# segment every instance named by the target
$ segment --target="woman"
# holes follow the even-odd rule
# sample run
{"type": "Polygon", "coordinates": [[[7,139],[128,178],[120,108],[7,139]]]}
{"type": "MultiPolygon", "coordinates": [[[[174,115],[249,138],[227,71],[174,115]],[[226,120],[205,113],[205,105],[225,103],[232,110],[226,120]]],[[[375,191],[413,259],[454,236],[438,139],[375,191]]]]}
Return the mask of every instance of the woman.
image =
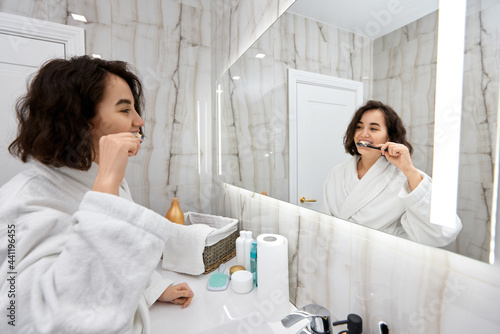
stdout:
{"type": "MultiPolygon", "coordinates": [[[[174,242],[178,224],[169,224],[163,217],[133,202],[130,191],[124,178],[128,158],[136,155],[142,145],[138,134],[144,123],[141,114],[143,99],[141,83],[124,62],[103,60],[82,56],[68,60],[56,59],[45,63],[30,83],[27,94],[15,105],[19,121],[18,136],[9,147],[10,153],[33,165],[30,169],[17,175],[0,189],[0,254],[15,255],[2,260],[1,275],[12,273],[2,279],[2,310],[14,304],[16,317],[15,328],[23,333],[66,333],[73,332],[96,333],[146,333],[150,330],[148,308],[157,300],[188,306],[194,294],[186,283],[172,285],[172,281],[163,279],[155,270],[166,242],[174,242]],[[15,285],[13,295],[9,295],[14,281],[15,285]]],[[[2,320],[1,332],[13,325],[2,320]]]]}
{"type": "Polygon", "coordinates": [[[454,241],[462,226],[458,216],[453,229],[430,223],[430,209],[431,179],[428,175],[414,167],[411,157],[413,149],[405,137],[406,131],[400,118],[392,108],[378,101],[368,101],[367,104],[358,109],[351,120],[344,137],[344,145],[346,152],[353,156],[348,161],[333,168],[330,172],[324,184],[324,211],[334,216],[425,244],[435,246],[444,246],[454,241]]]}

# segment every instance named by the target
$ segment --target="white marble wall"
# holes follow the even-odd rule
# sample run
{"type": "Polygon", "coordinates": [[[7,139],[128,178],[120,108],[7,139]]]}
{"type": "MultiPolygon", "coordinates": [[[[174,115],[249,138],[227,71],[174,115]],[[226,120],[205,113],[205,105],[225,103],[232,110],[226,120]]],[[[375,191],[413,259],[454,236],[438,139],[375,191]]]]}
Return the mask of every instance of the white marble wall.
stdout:
{"type": "MultiPolygon", "coordinates": [[[[493,266],[439,249],[428,247],[360,226],[351,224],[265,196],[226,184],[223,186],[224,202],[219,204],[218,213],[239,219],[241,228],[252,230],[255,236],[261,233],[280,233],[289,239],[289,271],[291,301],[299,307],[309,303],[318,303],[328,308],[337,319],[344,319],[348,313],[356,313],[364,317],[364,333],[378,333],[376,325],[381,320],[387,322],[392,333],[466,333],[475,331],[489,333],[500,332],[500,321],[497,316],[500,309],[500,266],[493,266]]],[[[493,33],[487,37],[498,39],[498,34],[493,33]]],[[[226,1],[227,8],[233,8],[230,2],[226,1]]],[[[217,34],[216,38],[228,39],[217,34]]],[[[490,84],[498,84],[498,79],[490,84]]],[[[228,30],[219,32],[229,34],[228,30]]]]}
{"type": "Polygon", "coordinates": [[[459,239],[452,249],[462,253],[466,252],[477,258],[486,259],[488,255],[492,206],[493,172],[497,142],[497,124],[500,81],[500,23],[498,19],[500,15],[500,3],[496,1],[468,1],[465,47],[463,99],[458,198],[458,213],[462,220],[472,223],[464,225],[463,234],[466,238],[459,239]]]}
{"type": "Polygon", "coordinates": [[[34,1],[2,0],[0,4],[0,11],[8,13],[85,28],[86,54],[98,53],[105,59],[117,59],[129,62],[135,66],[144,84],[146,99],[146,107],[144,112],[146,137],[138,156],[130,160],[127,172],[127,178],[135,200],[161,214],[165,214],[173,197],[178,197],[183,211],[211,212],[213,203],[211,153],[211,103],[210,0],[110,0],[88,1],[65,0],[57,1],[48,0],[34,1]],[[70,17],[71,12],[85,15],[89,23],[77,22],[70,17]]]}
{"type": "Polygon", "coordinates": [[[373,67],[373,99],[383,101],[393,107],[402,119],[408,132],[408,139],[414,148],[413,159],[415,166],[432,176],[432,167],[435,94],[437,50],[438,13],[437,11],[375,40],[373,50],[373,63],[377,65],[373,67]]]}

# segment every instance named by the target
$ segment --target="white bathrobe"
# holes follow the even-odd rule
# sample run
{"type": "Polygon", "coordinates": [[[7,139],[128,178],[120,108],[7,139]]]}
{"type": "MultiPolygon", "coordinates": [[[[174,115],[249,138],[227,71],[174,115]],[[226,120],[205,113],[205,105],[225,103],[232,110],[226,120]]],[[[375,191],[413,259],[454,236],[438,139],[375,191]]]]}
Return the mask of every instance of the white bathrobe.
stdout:
{"type": "Polygon", "coordinates": [[[450,228],[430,223],[431,178],[420,170],[423,179],[413,191],[409,188],[406,176],[396,167],[388,162],[386,158],[381,156],[362,178],[358,179],[357,165],[360,156],[353,156],[348,161],[333,168],[329,173],[324,185],[324,192],[323,211],[341,219],[348,220],[362,225],[428,245],[442,247],[454,241],[462,226],[460,219],[456,217],[455,227],[450,228]]]}
{"type": "Polygon", "coordinates": [[[90,191],[99,167],[94,164],[88,172],[65,168],[54,168],[33,162],[33,168],[19,174],[0,189],[0,267],[1,291],[0,306],[2,310],[1,333],[149,333],[150,322],[148,309],[173,281],[163,279],[155,270],[165,243],[175,238],[176,224],[167,224],[163,217],[133,202],[126,181],[122,182],[119,196],[90,191]],[[14,269],[10,268],[6,256],[9,242],[7,232],[15,228],[15,260],[14,269]],[[11,300],[15,301],[15,327],[9,326],[6,316],[11,300]],[[15,290],[7,280],[13,276],[15,281],[15,290]],[[16,297],[8,298],[9,290],[14,291],[16,297]]]}

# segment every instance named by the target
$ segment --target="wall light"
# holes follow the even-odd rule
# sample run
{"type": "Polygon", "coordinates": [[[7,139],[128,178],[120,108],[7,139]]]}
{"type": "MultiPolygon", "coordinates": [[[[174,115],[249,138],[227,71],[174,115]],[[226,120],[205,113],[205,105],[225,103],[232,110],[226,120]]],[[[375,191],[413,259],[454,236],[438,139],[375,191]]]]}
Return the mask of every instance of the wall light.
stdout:
{"type": "Polygon", "coordinates": [[[450,227],[454,226],[457,209],[457,198],[459,157],[463,83],[464,49],[466,13],[466,0],[439,0],[439,7],[436,88],[433,166],[433,179],[431,199],[431,210],[430,215],[431,223],[450,227]]]}
{"type": "Polygon", "coordinates": [[[222,149],[221,126],[222,110],[221,102],[223,90],[221,89],[221,85],[219,84],[216,91],[217,97],[217,108],[218,130],[218,175],[222,175],[222,149]]]}
{"type": "Polygon", "coordinates": [[[240,76],[233,76],[232,79],[235,80],[239,80],[240,78],[240,76]]]}
{"type": "Polygon", "coordinates": [[[255,57],[257,58],[261,58],[260,59],[265,57],[266,55],[262,53],[258,53],[258,55],[257,53],[255,57]]]}
{"type": "Polygon", "coordinates": [[[101,59],[101,55],[99,54],[91,54],[92,57],[95,58],[101,59]]]}
{"type": "Polygon", "coordinates": [[[86,23],[87,21],[85,17],[85,16],[73,13],[71,13],[71,17],[72,16],[74,20],[84,22],[86,23]]]}

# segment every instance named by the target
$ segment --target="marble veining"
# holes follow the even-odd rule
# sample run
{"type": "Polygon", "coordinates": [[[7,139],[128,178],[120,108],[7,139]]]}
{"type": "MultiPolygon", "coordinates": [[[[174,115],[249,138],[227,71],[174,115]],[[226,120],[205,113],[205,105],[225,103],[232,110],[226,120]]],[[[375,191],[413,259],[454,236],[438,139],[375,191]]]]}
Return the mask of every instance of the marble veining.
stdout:
{"type": "Polygon", "coordinates": [[[129,62],[135,67],[143,82],[146,100],[144,115],[146,125],[144,130],[146,137],[138,156],[130,160],[126,176],[136,201],[161,214],[165,214],[173,197],[178,197],[183,211],[211,212],[213,203],[211,145],[211,52],[210,23],[211,13],[209,0],[192,0],[188,1],[172,0],[150,0],[146,1],[130,0],[77,1],[73,0],[49,1],[19,1],[7,0],[0,3],[0,11],[80,27],[86,31],[86,54],[100,54],[103,59],[117,59],[129,62]],[[84,23],[72,20],[71,12],[85,15],[88,22],[84,23]]]}
{"type": "Polygon", "coordinates": [[[240,221],[240,228],[252,231],[254,236],[263,233],[278,233],[287,237],[289,244],[289,277],[291,302],[298,307],[311,303],[317,303],[329,309],[335,319],[342,320],[350,313],[359,314],[363,319],[365,333],[376,333],[378,321],[385,321],[393,333],[463,333],[474,331],[493,333],[500,331],[500,322],[497,316],[500,304],[499,268],[455,254],[396,237],[358,225],[353,224],[230,185],[224,184],[224,200],[220,207],[221,214],[236,218],[240,221]]]}

